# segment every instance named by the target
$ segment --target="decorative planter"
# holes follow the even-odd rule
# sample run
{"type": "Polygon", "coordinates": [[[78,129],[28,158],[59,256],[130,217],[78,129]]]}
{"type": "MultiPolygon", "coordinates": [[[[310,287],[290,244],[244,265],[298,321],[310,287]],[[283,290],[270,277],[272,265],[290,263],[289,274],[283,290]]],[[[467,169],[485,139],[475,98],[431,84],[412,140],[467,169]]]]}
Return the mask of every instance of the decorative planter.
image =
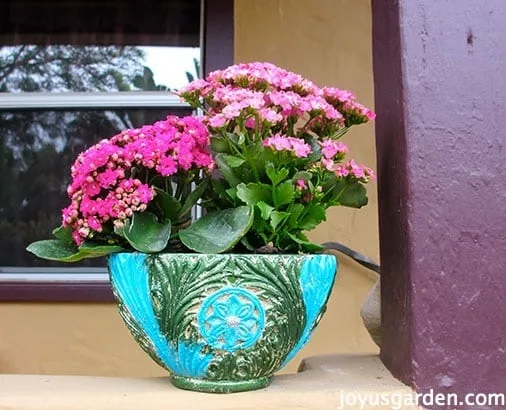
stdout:
{"type": "Polygon", "coordinates": [[[337,264],[334,255],[299,255],[177,254],[173,253],[149,255],[138,253],[112,254],[109,259],[109,269],[114,293],[118,301],[120,313],[137,342],[156,362],[169,371],[172,383],[183,389],[208,392],[225,393],[258,389],[268,385],[274,373],[284,366],[306,344],[324,312],[335,278],[337,264]]]}

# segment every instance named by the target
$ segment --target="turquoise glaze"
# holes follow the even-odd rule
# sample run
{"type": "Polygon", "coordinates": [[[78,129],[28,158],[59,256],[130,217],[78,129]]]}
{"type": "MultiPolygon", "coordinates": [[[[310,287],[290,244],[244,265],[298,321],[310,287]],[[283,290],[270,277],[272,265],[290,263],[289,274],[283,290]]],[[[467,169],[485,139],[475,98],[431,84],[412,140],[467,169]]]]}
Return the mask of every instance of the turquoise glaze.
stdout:
{"type": "Polygon", "coordinates": [[[266,386],[274,373],[288,363],[307,342],[322,316],[334,282],[337,264],[334,255],[311,255],[157,254],[123,253],[111,255],[109,261],[111,281],[122,317],[140,346],[158,363],[170,372],[172,382],[177,386],[185,389],[212,392],[230,392],[255,389],[266,386]]]}
{"type": "Polygon", "coordinates": [[[254,294],[243,288],[223,288],[213,293],[204,300],[197,316],[201,335],[208,344],[214,348],[229,351],[233,351],[248,348],[255,344],[263,332],[265,319],[265,311],[259,299],[254,294]]]}
{"type": "Polygon", "coordinates": [[[140,329],[153,345],[153,352],[169,371],[188,377],[204,377],[213,356],[202,353],[203,344],[195,344],[178,341],[177,347],[168,341],[162,333],[155,317],[150,296],[148,280],[148,272],[146,268],[146,259],[147,255],[143,254],[131,253],[133,254],[117,254],[110,258],[109,264],[111,272],[114,272],[113,277],[116,296],[121,302],[124,308],[128,310],[140,329]]]}
{"type": "Polygon", "coordinates": [[[335,258],[328,258],[327,255],[314,255],[313,257],[305,259],[303,263],[299,281],[302,291],[306,315],[306,324],[301,337],[296,346],[290,352],[287,356],[281,367],[285,366],[309,340],[314,329],[317,325],[324,311],[329,296],[333,286],[337,267],[337,262],[335,258]]]}

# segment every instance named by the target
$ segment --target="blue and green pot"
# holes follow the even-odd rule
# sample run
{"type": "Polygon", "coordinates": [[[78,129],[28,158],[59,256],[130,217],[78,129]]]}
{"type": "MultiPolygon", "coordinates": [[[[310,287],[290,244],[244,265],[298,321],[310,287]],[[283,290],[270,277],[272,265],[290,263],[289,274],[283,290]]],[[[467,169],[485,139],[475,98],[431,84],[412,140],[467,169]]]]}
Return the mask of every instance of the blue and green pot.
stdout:
{"type": "Polygon", "coordinates": [[[225,393],[258,389],[268,385],[274,373],[286,365],[307,342],[325,310],[336,274],[336,259],[334,255],[200,254],[179,254],[171,253],[150,255],[139,253],[121,253],[110,256],[109,267],[113,290],[119,304],[120,313],[137,342],[157,363],[168,370],[173,384],[183,389],[208,392],[225,393]]]}

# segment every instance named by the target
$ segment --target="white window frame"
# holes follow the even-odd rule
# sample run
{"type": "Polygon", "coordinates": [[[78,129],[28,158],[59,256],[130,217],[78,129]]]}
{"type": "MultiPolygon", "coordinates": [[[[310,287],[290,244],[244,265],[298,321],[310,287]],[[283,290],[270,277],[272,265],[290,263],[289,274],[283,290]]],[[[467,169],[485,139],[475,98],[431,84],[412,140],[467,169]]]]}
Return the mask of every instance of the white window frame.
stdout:
{"type": "Polygon", "coordinates": [[[17,110],[28,110],[39,109],[46,110],[85,109],[93,110],[110,109],[114,108],[118,109],[131,108],[135,109],[154,108],[189,108],[190,106],[186,103],[181,101],[179,97],[166,91],[156,91],[152,92],[134,91],[125,92],[117,91],[112,92],[54,92],[0,93],[0,111],[17,110]]]}

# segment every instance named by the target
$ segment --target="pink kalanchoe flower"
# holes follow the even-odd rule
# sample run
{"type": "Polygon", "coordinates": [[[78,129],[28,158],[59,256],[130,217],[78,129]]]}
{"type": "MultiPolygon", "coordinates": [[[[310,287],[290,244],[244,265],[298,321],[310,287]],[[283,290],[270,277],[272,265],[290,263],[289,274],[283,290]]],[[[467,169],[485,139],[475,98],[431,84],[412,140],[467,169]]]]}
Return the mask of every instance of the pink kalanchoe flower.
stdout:
{"type": "Polygon", "coordinates": [[[80,246],[84,241],[83,237],[81,235],[78,231],[73,231],[72,233],[72,237],[76,245],[80,246]]]}
{"type": "Polygon", "coordinates": [[[349,175],[350,173],[348,169],[345,165],[341,165],[341,164],[335,167],[334,171],[337,177],[345,177],[349,175]]]}
{"type": "Polygon", "coordinates": [[[224,114],[218,114],[211,117],[210,117],[209,121],[209,125],[214,128],[218,128],[222,127],[226,124],[227,120],[227,119],[224,114]]]}
{"type": "Polygon", "coordinates": [[[321,90],[321,94],[328,100],[335,100],[343,103],[351,101],[355,101],[356,97],[352,92],[333,87],[323,87],[321,90]]]}
{"type": "Polygon", "coordinates": [[[246,128],[253,129],[257,128],[256,127],[256,119],[254,117],[250,117],[246,119],[245,123],[244,123],[246,128]]]}
{"type": "Polygon", "coordinates": [[[306,183],[305,180],[301,179],[299,179],[296,181],[297,189],[302,190],[306,190],[308,188],[306,183]]]}
{"type": "Polygon", "coordinates": [[[176,92],[177,95],[182,96],[191,96],[196,97],[200,96],[203,97],[207,95],[212,90],[209,83],[202,79],[197,79],[184,86],[176,92]]]}
{"type": "Polygon", "coordinates": [[[101,224],[96,216],[92,216],[87,219],[86,220],[87,225],[88,223],[89,228],[95,231],[100,232],[102,231],[102,224],[101,224]]]}
{"type": "Polygon", "coordinates": [[[63,209],[62,210],[62,224],[64,225],[68,225],[72,223],[72,215],[71,217],[72,206],[69,206],[63,209]]]}
{"type": "Polygon", "coordinates": [[[287,151],[292,149],[292,145],[289,139],[289,137],[279,136],[281,135],[277,134],[272,137],[268,138],[262,142],[265,147],[269,147],[272,148],[277,151],[287,151]]]}
{"type": "Polygon", "coordinates": [[[374,171],[370,167],[363,165],[362,166],[367,177],[374,181],[376,181],[376,175],[374,171]]]}
{"type": "Polygon", "coordinates": [[[362,180],[365,182],[369,181],[369,179],[375,180],[376,178],[374,173],[372,169],[366,166],[358,164],[352,159],[347,162],[343,164],[338,165],[335,169],[335,174],[339,177],[353,176],[354,178],[362,180]]]}
{"type": "Polygon", "coordinates": [[[119,170],[106,169],[106,170],[98,175],[97,179],[99,183],[102,188],[107,188],[112,185],[114,185],[121,174],[119,170]]]}
{"type": "Polygon", "coordinates": [[[353,175],[357,178],[364,178],[365,176],[365,172],[361,165],[358,165],[353,159],[348,162],[348,168],[353,175]]]}
{"type": "Polygon", "coordinates": [[[291,141],[293,149],[293,150],[296,156],[300,158],[304,158],[308,156],[312,151],[310,145],[305,143],[304,140],[303,140],[295,138],[291,141]]]}
{"type": "Polygon", "coordinates": [[[266,121],[273,124],[283,121],[283,116],[275,111],[276,110],[265,108],[259,110],[259,116],[261,120],[266,121]]]}
{"type": "Polygon", "coordinates": [[[235,102],[224,107],[222,112],[225,118],[231,120],[229,119],[234,119],[240,115],[243,108],[244,108],[240,103],[236,102],[235,102]]]}
{"type": "Polygon", "coordinates": [[[332,171],[334,170],[334,162],[332,159],[328,159],[324,157],[324,158],[321,159],[321,161],[324,166],[327,170],[332,171]]]}
{"type": "Polygon", "coordinates": [[[152,200],[154,196],[154,192],[152,188],[145,184],[142,184],[137,187],[135,191],[135,196],[139,199],[141,203],[145,203],[146,204],[150,202],[152,200]]]}
{"type": "Polygon", "coordinates": [[[280,107],[283,115],[287,116],[292,115],[302,115],[303,112],[300,107],[303,101],[302,97],[298,94],[294,92],[290,91],[274,91],[266,94],[266,99],[269,103],[280,107]]]}
{"type": "Polygon", "coordinates": [[[339,141],[335,141],[330,139],[326,139],[319,143],[322,148],[322,153],[325,159],[332,159],[338,154],[344,154],[348,152],[348,147],[343,143],[339,141]]]}
{"type": "Polygon", "coordinates": [[[303,158],[307,157],[312,151],[311,146],[302,139],[291,137],[282,136],[278,134],[268,138],[263,141],[263,145],[272,149],[276,151],[285,151],[292,152],[296,157],[303,158]]]}

